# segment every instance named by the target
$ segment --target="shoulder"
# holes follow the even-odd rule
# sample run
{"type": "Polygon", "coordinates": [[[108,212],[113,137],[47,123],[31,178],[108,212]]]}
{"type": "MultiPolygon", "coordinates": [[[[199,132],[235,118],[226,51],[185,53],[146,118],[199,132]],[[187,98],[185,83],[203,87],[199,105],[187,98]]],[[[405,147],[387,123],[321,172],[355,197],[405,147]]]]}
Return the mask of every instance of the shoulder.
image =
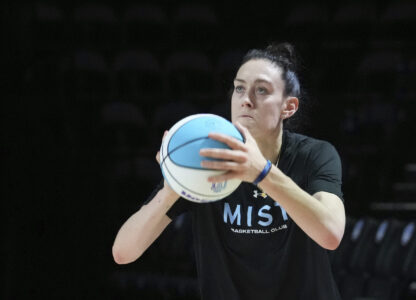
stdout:
{"type": "Polygon", "coordinates": [[[285,134],[286,144],[286,151],[287,155],[299,163],[303,166],[316,171],[322,170],[322,168],[341,169],[341,159],[335,147],[330,142],[300,134],[287,131],[285,134]]]}
{"type": "Polygon", "coordinates": [[[308,155],[308,156],[324,152],[327,154],[332,152],[337,153],[336,149],[330,142],[312,137],[297,133],[292,132],[285,130],[284,133],[284,139],[286,144],[287,149],[292,152],[295,151],[301,154],[308,155]]]}

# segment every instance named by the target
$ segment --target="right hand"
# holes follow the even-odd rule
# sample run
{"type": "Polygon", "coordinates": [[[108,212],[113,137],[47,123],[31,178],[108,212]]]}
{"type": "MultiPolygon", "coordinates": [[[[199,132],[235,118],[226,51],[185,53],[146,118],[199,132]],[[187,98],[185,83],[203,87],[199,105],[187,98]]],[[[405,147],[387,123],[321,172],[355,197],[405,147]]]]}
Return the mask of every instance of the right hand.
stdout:
{"type": "MultiPolygon", "coordinates": [[[[163,189],[170,195],[173,197],[178,198],[180,197],[169,185],[166,181],[165,179],[164,181],[164,185],[163,189]]],[[[158,151],[156,155],[156,159],[160,166],[160,151],[158,151]]],[[[168,133],[168,132],[166,129],[162,138],[162,143],[168,133]]]]}

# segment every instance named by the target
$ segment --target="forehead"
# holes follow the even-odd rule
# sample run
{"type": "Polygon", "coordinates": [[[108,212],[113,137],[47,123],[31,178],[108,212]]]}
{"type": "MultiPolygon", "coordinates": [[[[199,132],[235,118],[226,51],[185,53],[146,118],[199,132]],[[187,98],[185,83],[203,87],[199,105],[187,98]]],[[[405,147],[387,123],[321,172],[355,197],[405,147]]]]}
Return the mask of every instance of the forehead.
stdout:
{"type": "Polygon", "coordinates": [[[281,84],[283,83],[281,75],[282,75],[282,71],[280,67],[267,60],[261,59],[253,59],[255,60],[250,60],[242,65],[239,69],[236,75],[236,79],[241,79],[245,81],[254,81],[260,79],[264,80],[269,81],[276,84],[281,84]]]}

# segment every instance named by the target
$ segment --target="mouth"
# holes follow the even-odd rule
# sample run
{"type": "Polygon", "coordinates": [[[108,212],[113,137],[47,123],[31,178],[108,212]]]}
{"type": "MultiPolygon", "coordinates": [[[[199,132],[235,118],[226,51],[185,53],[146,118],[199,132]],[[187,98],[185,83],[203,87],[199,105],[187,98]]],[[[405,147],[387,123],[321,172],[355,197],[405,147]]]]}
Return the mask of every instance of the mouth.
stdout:
{"type": "Polygon", "coordinates": [[[248,118],[253,119],[253,117],[252,116],[243,114],[243,115],[238,116],[241,118],[248,118]]]}

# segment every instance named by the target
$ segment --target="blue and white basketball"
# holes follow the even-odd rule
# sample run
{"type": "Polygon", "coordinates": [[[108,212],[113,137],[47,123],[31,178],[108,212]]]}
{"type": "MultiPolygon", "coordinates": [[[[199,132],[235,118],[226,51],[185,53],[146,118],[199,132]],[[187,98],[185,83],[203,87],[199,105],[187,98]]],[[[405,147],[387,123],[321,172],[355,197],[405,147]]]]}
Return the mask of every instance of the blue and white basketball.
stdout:
{"type": "Polygon", "coordinates": [[[160,164],[164,178],[171,188],[182,197],[191,201],[200,203],[216,201],[221,199],[231,194],[240,184],[241,180],[235,179],[214,183],[208,181],[208,177],[221,174],[225,171],[214,170],[201,167],[201,160],[213,160],[213,159],[201,156],[198,151],[203,148],[229,148],[227,144],[208,138],[209,132],[217,132],[229,135],[241,141],[244,141],[243,136],[231,122],[219,116],[212,114],[195,114],[187,117],[179,121],[170,129],[161,146],[160,153],[160,164]]]}

